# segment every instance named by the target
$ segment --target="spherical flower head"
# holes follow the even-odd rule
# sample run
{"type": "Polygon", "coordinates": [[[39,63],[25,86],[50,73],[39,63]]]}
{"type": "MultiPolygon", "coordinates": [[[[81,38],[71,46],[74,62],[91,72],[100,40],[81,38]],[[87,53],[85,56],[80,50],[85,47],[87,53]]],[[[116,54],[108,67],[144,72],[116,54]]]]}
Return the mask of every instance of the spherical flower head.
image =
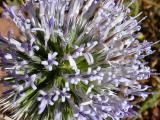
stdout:
{"type": "Polygon", "coordinates": [[[134,106],[132,103],[135,97],[142,97],[144,100],[148,93],[144,91],[149,87],[138,83],[140,80],[147,79],[151,75],[151,71],[142,60],[145,56],[154,53],[151,49],[152,43],[145,41],[141,44],[135,37],[135,32],[140,30],[139,24],[143,19],[137,22],[136,18],[140,16],[140,14],[134,17],[129,16],[130,12],[129,6],[124,6],[121,0],[35,0],[28,0],[23,7],[23,9],[18,10],[14,7],[6,8],[6,10],[19,29],[21,33],[23,40],[16,40],[9,31],[8,37],[1,37],[1,44],[8,47],[4,49],[0,49],[2,68],[7,72],[7,76],[1,80],[6,84],[9,85],[11,89],[4,92],[4,95],[0,102],[1,110],[5,111],[9,110],[13,111],[12,118],[17,120],[21,119],[28,120],[37,120],[41,119],[52,120],[68,120],[72,119],[83,120],[103,120],[109,117],[113,119],[119,119],[137,114],[133,110],[134,106]]]}

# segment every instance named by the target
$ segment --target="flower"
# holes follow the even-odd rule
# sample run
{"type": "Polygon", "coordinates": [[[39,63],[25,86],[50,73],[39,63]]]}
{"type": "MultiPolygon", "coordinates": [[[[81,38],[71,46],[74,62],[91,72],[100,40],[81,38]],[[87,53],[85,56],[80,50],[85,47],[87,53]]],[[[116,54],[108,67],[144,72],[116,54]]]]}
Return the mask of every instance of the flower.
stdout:
{"type": "MultiPolygon", "coordinates": [[[[39,107],[39,111],[38,114],[41,114],[44,110],[48,104],[51,105],[53,105],[54,104],[51,99],[51,97],[54,95],[50,93],[50,94],[45,93],[44,91],[40,90],[39,93],[44,97],[38,97],[37,100],[40,101],[41,101],[41,103],[39,107]]],[[[57,97],[59,94],[56,94],[57,97]]]]}
{"type": "Polygon", "coordinates": [[[48,56],[48,60],[46,61],[42,61],[41,64],[45,66],[49,71],[52,71],[52,65],[56,65],[57,67],[58,63],[57,61],[54,61],[54,59],[57,55],[59,53],[55,52],[53,54],[49,53],[48,56]]]}
{"type": "Polygon", "coordinates": [[[134,17],[130,16],[130,11],[129,7],[133,1],[128,6],[124,6],[122,0],[35,0],[27,0],[23,8],[23,9],[18,10],[14,7],[6,8],[6,10],[17,26],[25,39],[18,41],[10,34],[6,37],[1,36],[0,40],[3,45],[8,46],[8,49],[0,49],[0,54],[2,62],[2,68],[9,74],[1,80],[10,85],[12,89],[4,95],[0,102],[3,111],[10,110],[14,112],[12,118],[17,120],[20,119],[29,120],[48,119],[46,120],[54,119],[58,120],[62,119],[95,120],[102,120],[109,117],[113,119],[118,119],[134,115],[137,113],[132,109],[136,107],[132,102],[136,96],[145,99],[149,93],[145,91],[150,87],[148,86],[142,85],[138,82],[144,79],[148,79],[152,73],[152,71],[142,59],[147,56],[153,53],[151,49],[152,43],[145,41],[141,43],[136,38],[135,32],[140,30],[139,24],[144,18],[138,22],[135,18],[140,17],[141,13],[134,17]]]}

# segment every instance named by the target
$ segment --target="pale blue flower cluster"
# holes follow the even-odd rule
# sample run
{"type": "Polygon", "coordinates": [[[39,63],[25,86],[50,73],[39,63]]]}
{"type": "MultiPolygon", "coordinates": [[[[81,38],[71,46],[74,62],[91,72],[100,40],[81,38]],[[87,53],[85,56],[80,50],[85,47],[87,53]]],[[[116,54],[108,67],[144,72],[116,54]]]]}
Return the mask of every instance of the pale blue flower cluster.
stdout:
{"type": "Polygon", "coordinates": [[[148,79],[152,73],[150,68],[141,60],[145,57],[155,52],[151,50],[152,43],[145,41],[141,43],[136,39],[135,32],[140,30],[139,24],[144,18],[139,21],[135,19],[141,15],[141,13],[134,17],[128,15],[131,13],[129,8],[133,1],[129,5],[125,6],[123,4],[123,0],[35,0],[27,0],[22,10],[15,7],[11,7],[6,9],[9,14],[21,32],[23,40],[18,41],[10,34],[6,37],[1,37],[1,42],[9,48],[5,50],[0,49],[0,53],[3,69],[7,72],[8,76],[2,79],[6,83],[11,86],[10,96],[3,99],[0,102],[4,106],[3,102],[6,101],[7,109],[14,109],[16,111],[12,117],[17,120],[23,118],[29,120],[37,120],[41,118],[47,120],[51,119],[60,120],[60,118],[74,120],[103,120],[106,118],[110,117],[115,120],[137,114],[133,111],[134,106],[131,102],[137,97],[147,98],[148,92],[144,92],[150,87],[139,83],[140,80],[148,79]],[[14,106],[10,105],[11,102],[15,102],[14,106]]]}

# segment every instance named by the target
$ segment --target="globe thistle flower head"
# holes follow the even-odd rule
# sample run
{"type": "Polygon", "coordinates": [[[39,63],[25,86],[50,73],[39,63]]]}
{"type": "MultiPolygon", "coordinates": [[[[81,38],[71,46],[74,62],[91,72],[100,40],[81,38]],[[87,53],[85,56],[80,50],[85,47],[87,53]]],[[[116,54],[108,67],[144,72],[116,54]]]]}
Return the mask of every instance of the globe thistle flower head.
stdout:
{"type": "Polygon", "coordinates": [[[152,73],[150,69],[142,60],[144,57],[153,53],[151,47],[152,43],[145,41],[141,43],[135,37],[135,32],[140,30],[139,23],[144,19],[137,21],[136,19],[141,13],[134,17],[129,16],[130,12],[129,6],[124,6],[121,0],[116,1],[112,0],[36,0],[38,1],[28,0],[22,9],[17,11],[12,7],[6,9],[12,19],[19,29],[23,37],[23,40],[16,40],[9,31],[8,37],[1,37],[1,43],[8,48],[0,50],[2,68],[9,74],[1,80],[6,84],[9,85],[11,89],[5,93],[0,102],[1,110],[5,112],[5,111],[9,110],[13,111],[12,118],[17,120],[21,119],[32,120],[46,119],[47,120],[53,119],[58,120],[76,119],[81,120],[102,120],[109,117],[113,119],[118,119],[134,115],[136,114],[133,109],[134,106],[131,101],[136,97],[146,98],[148,93],[144,91],[149,88],[147,86],[139,84],[139,80],[148,79],[152,73]]]}

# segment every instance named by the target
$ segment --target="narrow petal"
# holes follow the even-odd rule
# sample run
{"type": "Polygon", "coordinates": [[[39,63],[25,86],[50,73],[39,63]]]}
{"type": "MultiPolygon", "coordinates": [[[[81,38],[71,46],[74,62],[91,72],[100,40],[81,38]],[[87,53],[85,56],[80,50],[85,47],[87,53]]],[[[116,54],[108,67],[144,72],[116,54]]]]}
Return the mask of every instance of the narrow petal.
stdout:
{"type": "Polygon", "coordinates": [[[42,114],[45,109],[47,105],[47,101],[46,100],[42,100],[41,105],[40,103],[38,114],[42,114]]]}
{"type": "Polygon", "coordinates": [[[65,103],[65,96],[63,96],[61,98],[63,103],[64,101],[65,103]]]}
{"type": "Polygon", "coordinates": [[[35,84],[33,83],[31,83],[31,86],[33,90],[36,90],[37,88],[35,84]]]}
{"type": "Polygon", "coordinates": [[[52,63],[57,66],[58,66],[58,62],[57,61],[53,61],[52,63]]]}
{"type": "Polygon", "coordinates": [[[50,52],[48,55],[48,60],[52,60],[53,58],[52,59],[52,54],[50,52]]]}
{"type": "Polygon", "coordinates": [[[58,54],[59,53],[55,52],[52,54],[52,58],[55,58],[58,54]]]}
{"type": "Polygon", "coordinates": [[[42,61],[41,64],[45,66],[49,65],[48,64],[48,62],[46,61],[42,61]]]}
{"type": "Polygon", "coordinates": [[[70,65],[71,66],[73,70],[77,71],[77,69],[78,69],[75,61],[72,56],[68,56],[68,58],[70,65]]]}
{"type": "Polygon", "coordinates": [[[94,61],[93,57],[91,53],[84,53],[84,56],[88,64],[91,65],[95,62],[94,61]]]}
{"type": "Polygon", "coordinates": [[[39,93],[44,96],[48,94],[42,90],[40,90],[39,93]]]}
{"type": "Polygon", "coordinates": [[[52,65],[48,65],[47,68],[49,71],[52,71],[52,65]]]}

